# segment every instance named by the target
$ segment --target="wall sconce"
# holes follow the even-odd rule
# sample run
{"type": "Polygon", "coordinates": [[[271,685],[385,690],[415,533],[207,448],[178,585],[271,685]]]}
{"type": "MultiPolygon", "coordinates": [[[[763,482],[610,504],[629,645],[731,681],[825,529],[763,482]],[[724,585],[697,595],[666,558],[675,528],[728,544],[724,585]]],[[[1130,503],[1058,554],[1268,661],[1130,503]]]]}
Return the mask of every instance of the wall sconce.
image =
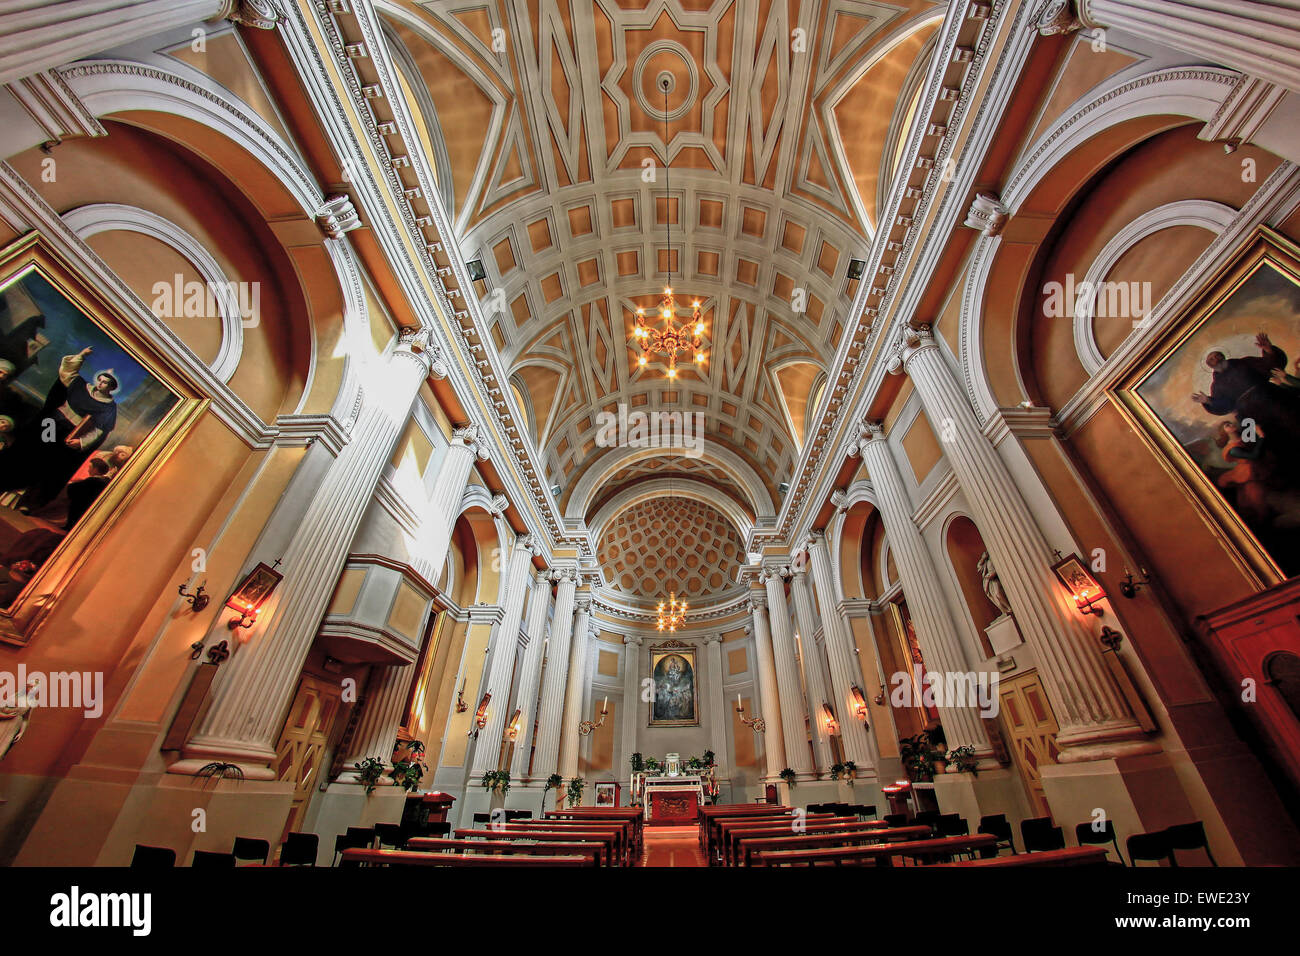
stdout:
{"type": "MultiPolygon", "coordinates": [[[[260,562],[257,566],[246,576],[226,603],[226,607],[239,612],[241,617],[231,619],[227,626],[232,631],[241,628],[249,628],[256,622],[259,611],[284,577],[272,567],[260,562]]],[[[278,559],[274,565],[280,564],[278,559]]]]}
{"type": "Polygon", "coordinates": [[[851,685],[850,692],[853,699],[854,712],[854,716],[861,720],[866,721],[868,717],[868,709],[866,700],[862,691],[857,685],[851,685]]]}
{"type": "Polygon", "coordinates": [[[457,699],[455,709],[455,713],[465,713],[468,709],[468,704],[464,699],[463,694],[466,684],[467,678],[463,678],[461,686],[457,693],[457,699]]]}
{"type": "Polygon", "coordinates": [[[1150,583],[1149,575],[1144,568],[1138,569],[1143,578],[1139,581],[1134,579],[1131,571],[1125,567],[1125,576],[1119,583],[1120,592],[1125,598],[1130,599],[1134,598],[1138,590],[1150,583]]]}
{"type": "Polygon", "coordinates": [[[491,692],[485,692],[478,706],[474,720],[472,722],[468,736],[477,736],[478,731],[485,727],[488,719],[488,707],[491,697],[491,692]]]}
{"type": "Polygon", "coordinates": [[[1080,613],[1102,615],[1102,609],[1094,606],[1096,602],[1106,598],[1106,592],[1091,574],[1078,556],[1073,553],[1051,567],[1062,583],[1070,592],[1080,613]]]}
{"type": "Polygon", "coordinates": [[[600,720],[594,723],[588,720],[582,721],[579,726],[579,733],[583,736],[588,736],[596,729],[604,724],[608,711],[607,707],[608,697],[606,696],[603,701],[599,714],[600,720]]]}
{"type": "Polygon", "coordinates": [[[746,718],[744,715],[744,706],[740,695],[738,694],[736,705],[736,712],[742,724],[749,727],[755,732],[760,734],[765,732],[765,720],[761,717],[746,718]]]}
{"type": "Polygon", "coordinates": [[[178,594],[187,600],[191,607],[194,613],[200,613],[207,607],[210,602],[210,596],[205,593],[205,588],[202,584],[193,592],[187,592],[186,586],[183,582],[178,588],[178,594]]]}
{"type": "Polygon", "coordinates": [[[834,712],[829,703],[823,702],[822,709],[826,725],[827,734],[836,735],[839,731],[838,724],[834,712]]]}
{"type": "Polygon", "coordinates": [[[1123,640],[1123,634],[1109,627],[1103,626],[1098,640],[1105,649],[1101,655],[1109,672],[1119,688],[1142,730],[1152,734],[1158,730],[1158,726],[1140,691],[1134,682],[1118,652],[1123,640]]]}
{"type": "Polygon", "coordinates": [[[521,708],[517,708],[512,716],[508,726],[507,735],[509,740],[516,741],[520,727],[520,720],[522,712],[521,708]]]}
{"type": "Polygon", "coordinates": [[[884,683],[881,683],[880,688],[880,692],[872,699],[877,706],[883,706],[885,702],[886,688],[884,683]]]}

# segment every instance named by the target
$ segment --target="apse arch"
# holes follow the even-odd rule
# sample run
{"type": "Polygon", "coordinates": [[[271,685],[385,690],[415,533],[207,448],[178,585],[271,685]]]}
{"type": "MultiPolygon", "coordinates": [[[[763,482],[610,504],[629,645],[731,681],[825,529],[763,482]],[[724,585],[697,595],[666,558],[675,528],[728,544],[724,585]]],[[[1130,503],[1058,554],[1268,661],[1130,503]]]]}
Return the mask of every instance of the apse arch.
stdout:
{"type": "Polygon", "coordinates": [[[599,542],[609,524],[622,512],[645,500],[670,496],[702,501],[723,514],[732,524],[742,540],[746,541],[753,528],[753,523],[732,498],[706,483],[693,479],[657,478],[626,488],[602,505],[588,524],[588,532],[593,542],[599,542]]]}
{"type": "MultiPolygon", "coordinates": [[[[1010,179],[1000,198],[1012,218],[1032,204],[1035,213],[1060,210],[1106,163],[1149,138],[1174,127],[1211,119],[1240,77],[1234,71],[1209,67],[1180,67],[1163,69],[1112,83],[1039,137],[1010,179]],[[1067,161],[1078,170],[1062,177],[1064,183],[1049,183],[1049,176],[1066,166],[1067,161]]],[[[1000,263],[1001,236],[976,238],[961,301],[960,360],[968,395],[981,421],[988,421],[998,407],[984,348],[987,327],[985,301],[1000,263]]],[[[1026,393],[1022,377],[1017,386],[1026,393]]]]}

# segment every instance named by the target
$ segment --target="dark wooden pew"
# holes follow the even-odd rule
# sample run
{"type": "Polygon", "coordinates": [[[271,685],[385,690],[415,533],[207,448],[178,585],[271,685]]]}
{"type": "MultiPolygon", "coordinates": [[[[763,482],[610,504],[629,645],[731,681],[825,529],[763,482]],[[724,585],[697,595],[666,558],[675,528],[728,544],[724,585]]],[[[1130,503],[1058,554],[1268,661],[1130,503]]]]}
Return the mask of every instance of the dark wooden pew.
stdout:
{"type": "Polygon", "coordinates": [[[973,836],[961,836],[858,846],[765,851],[753,855],[754,864],[762,866],[795,865],[869,865],[892,866],[897,857],[916,857],[921,858],[943,855],[970,850],[993,851],[998,839],[992,834],[980,834],[973,836]]]}
{"type": "Polygon", "coordinates": [[[736,841],[746,836],[760,833],[772,836],[790,834],[826,826],[846,825],[854,822],[828,814],[809,815],[800,822],[801,831],[796,831],[794,827],[796,821],[794,817],[773,818],[756,821],[724,821],[720,824],[718,836],[715,841],[721,860],[710,861],[710,865],[715,865],[719,862],[723,865],[733,865],[735,861],[735,849],[736,841]]]}
{"type": "Polygon", "coordinates": [[[621,846],[621,834],[609,831],[548,831],[532,830],[516,831],[508,830],[456,829],[453,834],[456,839],[469,839],[499,842],[517,842],[523,840],[530,840],[542,843],[564,842],[599,843],[605,848],[605,858],[607,866],[618,866],[623,864],[625,858],[621,846]]]}
{"type": "Polygon", "coordinates": [[[549,819],[541,821],[518,820],[492,827],[516,828],[521,831],[531,829],[551,831],[608,831],[618,833],[620,840],[619,848],[620,856],[626,866],[632,864],[635,841],[633,824],[629,821],[611,820],[570,820],[549,819]]]}
{"type": "Polygon", "coordinates": [[[415,852],[448,852],[462,854],[481,853],[495,855],[588,856],[593,866],[603,866],[606,850],[603,844],[571,841],[563,842],[527,842],[415,837],[408,840],[405,849],[415,852]]]}
{"type": "Polygon", "coordinates": [[[1107,845],[1091,846],[1070,847],[1055,850],[1002,856],[970,861],[953,862],[939,865],[953,867],[968,867],[1077,866],[1107,866],[1107,845]]]}
{"type": "Polygon", "coordinates": [[[615,820],[626,821],[632,824],[635,843],[634,849],[638,853],[643,849],[643,835],[644,815],[641,808],[633,807],[621,808],[600,807],[598,808],[572,808],[563,810],[547,811],[544,815],[544,819],[571,820],[615,820]]]}
{"type": "Polygon", "coordinates": [[[845,847],[866,844],[913,841],[929,836],[930,828],[926,826],[898,828],[867,828],[850,826],[828,827],[799,834],[789,833],[762,836],[742,834],[734,844],[733,855],[734,865],[752,866],[755,853],[787,849],[796,850],[825,847],[845,847]]]}
{"type": "Polygon", "coordinates": [[[770,816],[777,814],[789,815],[792,811],[789,807],[781,806],[741,804],[737,805],[705,806],[699,807],[700,833],[700,844],[705,854],[706,859],[712,859],[715,852],[715,824],[724,819],[746,818],[755,819],[763,815],[770,816]]]}
{"type": "Polygon", "coordinates": [[[341,866],[388,866],[475,867],[547,867],[556,866],[579,867],[592,865],[591,858],[587,856],[569,856],[462,854],[452,854],[381,849],[377,850],[353,848],[342,851],[341,866]]]}

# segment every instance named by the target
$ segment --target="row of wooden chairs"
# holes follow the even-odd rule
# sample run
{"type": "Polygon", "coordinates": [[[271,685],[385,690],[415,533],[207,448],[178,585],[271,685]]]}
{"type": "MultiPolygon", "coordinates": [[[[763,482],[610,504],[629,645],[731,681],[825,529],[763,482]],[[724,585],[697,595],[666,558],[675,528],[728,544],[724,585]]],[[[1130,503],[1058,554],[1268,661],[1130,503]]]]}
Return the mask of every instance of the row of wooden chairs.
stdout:
{"type": "MultiPolygon", "coordinates": [[[[200,868],[233,868],[241,862],[266,864],[270,851],[270,841],[254,838],[236,837],[231,852],[223,852],[195,850],[190,866],[200,868]]],[[[173,848],[136,844],[130,866],[137,869],[163,869],[176,867],[176,852],[173,848]]]]}

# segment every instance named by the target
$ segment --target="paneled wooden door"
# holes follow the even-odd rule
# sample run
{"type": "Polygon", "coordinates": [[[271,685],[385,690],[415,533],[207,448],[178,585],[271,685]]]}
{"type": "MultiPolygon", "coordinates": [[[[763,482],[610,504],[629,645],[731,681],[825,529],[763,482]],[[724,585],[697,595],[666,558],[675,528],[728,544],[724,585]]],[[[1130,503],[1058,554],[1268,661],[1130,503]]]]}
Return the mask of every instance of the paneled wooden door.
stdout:
{"type": "Polygon", "coordinates": [[[1002,718],[1014,762],[1020,771],[1033,808],[1038,816],[1049,816],[1050,812],[1041,780],[1041,769],[1043,765],[1056,763],[1059,750],[1055,742],[1059,727],[1053,714],[1041,681],[1034,671],[1001,682],[1000,698],[1002,718]]]}
{"type": "Polygon", "coordinates": [[[322,764],[335,717],[341,705],[341,687],[336,683],[332,684],[304,674],[301,679],[276,749],[277,779],[294,782],[293,800],[281,840],[290,832],[298,829],[320,774],[327,770],[322,764]]]}

